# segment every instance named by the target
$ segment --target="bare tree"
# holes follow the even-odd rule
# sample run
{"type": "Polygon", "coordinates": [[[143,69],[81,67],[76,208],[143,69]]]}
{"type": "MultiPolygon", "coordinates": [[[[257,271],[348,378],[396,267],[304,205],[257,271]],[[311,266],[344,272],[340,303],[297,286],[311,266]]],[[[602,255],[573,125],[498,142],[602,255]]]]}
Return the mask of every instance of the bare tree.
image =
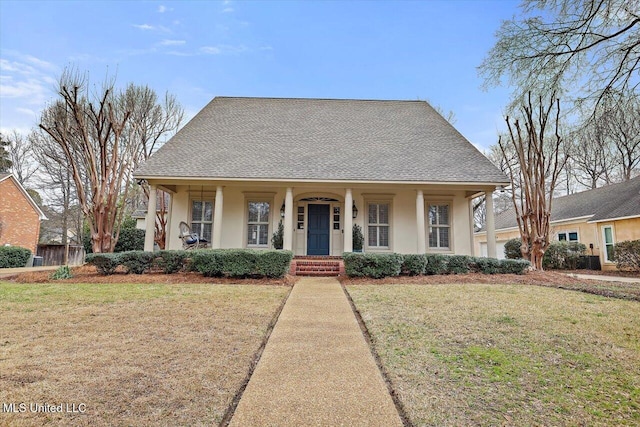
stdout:
{"type": "Polygon", "coordinates": [[[640,97],[634,96],[628,96],[624,94],[612,94],[610,93],[605,95],[606,99],[602,104],[602,110],[604,110],[600,118],[605,123],[605,130],[612,141],[620,168],[621,180],[628,180],[632,178],[640,163],[640,97]]]}
{"type": "Polygon", "coordinates": [[[512,149],[516,154],[517,162],[508,162],[508,168],[512,184],[520,190],[512,193],[512,200],[521,237],[523,257],[529,258],[535,269],[542,270],[542,261],[545,251],[549,244],[550,220],[553,197],[557,181],[566,161],[559,130],[560,102],[553,96],[547,104],[543,104],[543,97],[539,98],[538,105],[534,108],[530,93],[526,102],[520,109],[522,117],[514,120],[507,116],[506,121],[509,131],[509,138],[499,138],[498,143],[505,159],[509,158],[509,153],[512,149]],[[551,114],[555,108],[555,116],[551,114]]]}
{"type": "MultiPolygon", "coordinates": [[[[176,132],[182,121],[184,113],[182,108],[174,96],[166,93],[163,101],[161,104],[155,92],[147,86],[137,86],[130,84],[124,94],[126,101],[135,106],[130,119],[126,126],[126,132],[127,138],[138,141],[139,151],[134,159],[134,169],[149,158],[162,144],[169,137],[176,132]]],[[[161,249],[165,248],[166,240],[167,214],[169,199],[169,194],[161,190],[157,190],[156,200],[157,200],[154,240],[161,249]]],[[[145,183],[141,186],[148,205],[149,198],[149,186],[145,183]]],[[[154,209],[149,205],[146,209],[154,209]]]]}
{"type": "Polygon", "coordinates": [[[9,152],[12,165],[11,170],[16,179],[25,187],[30,187],[29,182],[36,172],[38,168],[33,156],[31,143],[28,138],[25,137],[14,129],[9,135],[5,136],[6,139],[9,143],[9,152]]]}
{"type": "Polygon", "coordinates": [[[519,104],[520,95],[532,91],[545,95],[564,92],[567,98],[571,89],[577,90],[576,101],[589,101],[593,105],[598,105],[606,92],[631,93],[638,90],[640,64],[640,41],[637,34],[640,29],[640,14],[637,1],[619,0],[524,0],[522,6],[523,14],[521,18],[504,21],[497,33],[497,41],[479,68],[480,73],[484,76],[486,85],[497,85],[505,75],[515,90],[515,105],[519,104]]]}
{"type": "Polygon", "coordinates": [[[11,161],[10,152],[9,154],[10,143],[1,132],[0,135],[0,173],[5,173],[9,171],[12,165],[11,161]]]}

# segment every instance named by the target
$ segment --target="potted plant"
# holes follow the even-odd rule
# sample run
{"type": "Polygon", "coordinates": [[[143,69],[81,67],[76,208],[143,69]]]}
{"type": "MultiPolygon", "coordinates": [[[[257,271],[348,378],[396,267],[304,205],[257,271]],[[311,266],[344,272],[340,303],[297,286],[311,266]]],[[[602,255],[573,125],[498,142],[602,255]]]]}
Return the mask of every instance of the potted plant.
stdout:
{"type": "Polygon", "coordinates": [[[283,244],[284,228],[282,220],[280,220],[276,231],[273,233],[271,241],[274,248],[275,249],[283,249],[283,244]]]}
{"type": "Polygon", "coordinates": [[[355,224],[353,226],[352,242],[353,246],[353,252],[362,252],[363,248],[364,240],[362,229],[359,225],[355,224]]]}

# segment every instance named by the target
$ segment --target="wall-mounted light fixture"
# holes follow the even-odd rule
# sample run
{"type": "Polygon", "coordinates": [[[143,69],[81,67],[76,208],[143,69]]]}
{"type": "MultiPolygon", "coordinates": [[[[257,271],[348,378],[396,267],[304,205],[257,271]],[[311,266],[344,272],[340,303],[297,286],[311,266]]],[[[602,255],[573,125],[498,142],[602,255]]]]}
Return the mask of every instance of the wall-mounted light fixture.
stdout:
{"type": "Polygon", "coordinates": [[[352,218],[355,219],[357,218],[358,210],[355,204],[355,202],[353,202],[352,211],[352,218]]]}
{"type": "Polygon", "coordinates": [[[280,214],[281,218],[284,218],[285,214],[285,204],[284,201],[280,209],[280,214]]]}

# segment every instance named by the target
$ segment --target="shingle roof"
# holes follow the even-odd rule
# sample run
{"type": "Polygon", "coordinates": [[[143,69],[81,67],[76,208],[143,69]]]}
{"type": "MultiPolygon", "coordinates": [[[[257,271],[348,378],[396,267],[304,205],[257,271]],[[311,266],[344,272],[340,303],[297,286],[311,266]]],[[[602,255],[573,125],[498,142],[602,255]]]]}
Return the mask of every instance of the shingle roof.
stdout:
{"type": "Polygon", "coordinates": [[[138,177],[193,177],[263,179],[291,179],[365,181],[463,182],[507,183],[506,177],[452,126],[425,101],[392,101],[216,97],[167,143],[134,173],[138,177]]]}
{"type": "MultiPolygon", "coordinates": [[[[640,216],[640,176],[628,181],[553,199],[552,207],[551,222],[590,216],[589,221],[598,221],[617,218],[640,216]]],[[[510,209],[495,216],[495,226],[496,230],[517,226],[514,210],[510,209]]]]}

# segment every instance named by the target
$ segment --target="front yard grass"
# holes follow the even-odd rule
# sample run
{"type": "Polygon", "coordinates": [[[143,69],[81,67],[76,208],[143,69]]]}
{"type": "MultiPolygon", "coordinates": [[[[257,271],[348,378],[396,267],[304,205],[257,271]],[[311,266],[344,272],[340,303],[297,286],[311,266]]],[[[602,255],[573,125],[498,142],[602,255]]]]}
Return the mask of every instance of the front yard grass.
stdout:
{"type": "Polygon", "coordinates": [[[443,285],[348,285],[347,289],[371,334],[374,348],[411,423],[416,426],[431,425],[454,426],[475,425],[640,425],[640,303],[575,292],[535,286],[486,284],[447,284],[443,285]]]}
{"type": "Polygon", "coordinates": [[[28,409],[23,413],[0,413],[0,425],[213,425],[219,423],[234,396],[244,381],[271,322],[291,288],[285,286],[186,284],[21,284],[0,282],[0,403],[25,403],[28,409]],[[86,413],[30,413],[30,403],[56,405],[86,405],[86,413]]]}

